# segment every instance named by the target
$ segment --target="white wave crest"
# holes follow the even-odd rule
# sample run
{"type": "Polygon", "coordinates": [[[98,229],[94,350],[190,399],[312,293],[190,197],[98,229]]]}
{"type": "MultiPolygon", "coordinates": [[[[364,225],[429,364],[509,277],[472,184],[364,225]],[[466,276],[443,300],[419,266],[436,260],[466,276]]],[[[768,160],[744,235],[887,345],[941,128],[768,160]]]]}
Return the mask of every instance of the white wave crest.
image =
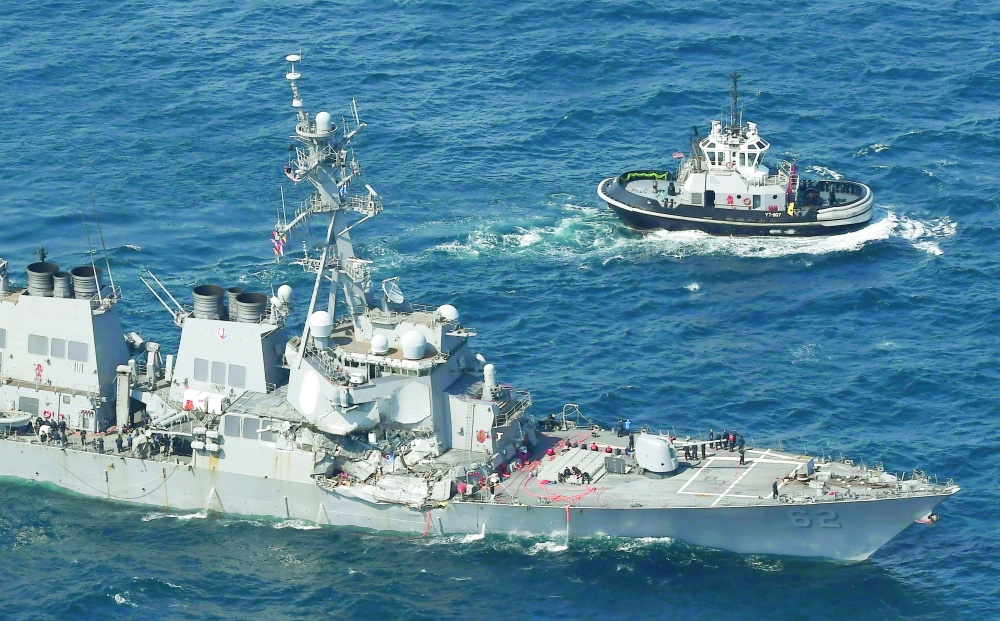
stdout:
{"type": "Polygon", "coordinates": [[[897,234],[910,242],[913,247],[935,256],[941,256],[943,252],[935,240],[954,236],[957,231],[957,224],[948,217],[930,220],[925,222],[903,216],[898,219],[897,234]]]}
{"type": "Polygon", "coordinates": [[[292,528],[298,530],[314,530],[322,528],[321,526],[304,520],[294,519],[286,520],[279,522],[273,524],[273,528],[278,529],[292,528]]]}
{"type": "Polygon", "coordinates": [[[806,172],[810,172],[825,176],[831,177],[835,180],[839,180],[843,178],[841,174],[828,168],[820,166],[810,166],[806,168],[806,172]]]}
{"type": "Polygon", "coordinates": [[[626,539],[619,544],[616,548],[617,551],[630,552],[646,548],[658,546],[668,545],[672,544],[674,540],[669,537],[641,537],[632,539],[626,539]]]}
{"type": "Polygon", "coordinates": [[[137,605],[132,602],[127,598],[121,594],[115,593],[113,596],[113,598],[118,605],[127,605],[133,607],[137,607],[137,605]]]}
{"type": "Polygon", "coordinates": [[[481,540],[485,538],[485,523],[481,529],[480,533],[474,533],[466,535],[460,539],[460,543],[466,544],[481,540]]]}
{"type": "Polygon", "coordinates": [[[196,513],[190,514],[178,514],[160,513],[152,512],[145,515],[141,518],[141,521],[146,522],[166,518],[172,518],[180,520],[200,519],[204,519],[208,517],[207,511],[203,510],[196,513]]]}
{"type": "Polygon", "coordinates": [[[569,548],[565,543],[560,543],[553,541],[547,541],[534,544],[526,553],[530,555],[536,555],[543,552],[553,553],[557,553],[565,551],[569,548]]]}
{"type": "Polygon", "coordinates": [[[685,286],[684,288],[689,291],[692,292],[696,292],[700,290],[700,285],[696,282],[685,286]]]}

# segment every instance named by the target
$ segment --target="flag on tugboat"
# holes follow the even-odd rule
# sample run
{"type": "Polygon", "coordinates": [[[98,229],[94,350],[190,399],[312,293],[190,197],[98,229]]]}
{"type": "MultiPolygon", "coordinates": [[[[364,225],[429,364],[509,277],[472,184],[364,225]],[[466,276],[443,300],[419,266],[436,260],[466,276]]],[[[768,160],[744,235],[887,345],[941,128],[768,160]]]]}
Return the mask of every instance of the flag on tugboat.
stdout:
{"type": "Polygon", "coordinates": [[[679,151],[676,151],[672,153],[672,157],[675,159],[681,159],[685,157],[683,153],[679,151]]]}

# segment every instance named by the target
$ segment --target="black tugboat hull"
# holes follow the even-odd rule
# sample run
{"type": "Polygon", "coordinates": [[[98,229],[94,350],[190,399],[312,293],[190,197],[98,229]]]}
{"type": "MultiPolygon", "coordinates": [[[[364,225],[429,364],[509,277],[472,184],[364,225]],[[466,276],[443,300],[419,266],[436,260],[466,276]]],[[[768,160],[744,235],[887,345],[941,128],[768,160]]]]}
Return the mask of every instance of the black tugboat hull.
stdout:
{"type": "Polygon", "coordinates": [[[670,205],[631,194],[619,185],[615,177],[603,181],[598,188],[598,194],[628,227],[637,229],[700,230],[713,235],[726,236],[756,236],[789,237],[824,236],[847,233],[861,229],[870,223],[873,213],[873,195],[868,187],[855,182],[837,182],[842,184],[856,186],[859,195],[856,201],[834,207],[810,209],[804,216],[791,216],[784,212],[771,212],[739,210],[679,204],[670,205]]]}
{"type": "Polygon", "coordinates": [[[635,210],[623,209],[609,203],[610,208],[615,212],[626,226],[639,230],[651,230],[658,229],[675,231],[700,230],[712,235],[725,236],[768,236],[791,237],[821,236],[841,234],[859,230],[866,227],[871,221],[871,208],[861,222],[845,223],[835,223],[828,225],[815,223],[792,226],[773,225],[749,227],[745,224],[714,220],[709,218],[691,219],[683,219],[663,214],[653,214],[635,210]]]}

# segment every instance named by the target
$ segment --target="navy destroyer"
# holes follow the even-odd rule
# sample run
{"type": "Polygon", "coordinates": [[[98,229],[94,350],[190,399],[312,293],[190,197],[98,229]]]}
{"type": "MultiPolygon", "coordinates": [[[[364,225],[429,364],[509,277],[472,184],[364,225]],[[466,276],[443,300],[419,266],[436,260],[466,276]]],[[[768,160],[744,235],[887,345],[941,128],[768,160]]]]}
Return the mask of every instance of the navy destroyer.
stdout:
{"type": "Polygon", "coordinates": [[[739,105],[738,73],[732,75],[732,104],[729,122],[725,125],[719,120],[712,120],[708,136],[702,140],[696,128],[689,156],[677,150],[672,156],[679,161],[675,170],[635,170],[605,179],[597,187],[598,196],[630,227],[641,229],[699,230],[718,235],[787,236],[815,236],[849,232],[865,227],[873,216],[873,193],[867,185],[853,181],[800,174],[796,162],[783,160],[772,166],[764,161],[771,146],[759,133],[757,123],[743,121],[739,105]]]}
{"type": "Polygon", "coordinates": [[[371,261],[355,255],[351,234],[382,211],[382,200],[370,185],[360,195],[349,192],[362,170],[349,151],[350,140],[363,128],[354,102],[341,130],[326,112],[307,113],[298,89],[297,55],[289,56],[297,144],[285,174],[313,190],[289,218],[281,216],[274,230],[276,249],[304,221],[322,222],[325,235],[319,250],[294,261],[315,275],[301,332],[291,333],[292,291],[284,284],[271,295],[210,284],[195,287],[191,305],[180,303],[151,271],[142,281],[170,314],[181,335],[176,354],[165,354],[158,343],[123,329],[118,314],[120,287],[93,260],[66,273],[47,258],[27,266],[27,286],[16,286],[0,262],[0,411],[0,476],[32,481],[111,501],[147,505],[165,511],[211,511],[434,536],[455,533],[514,533],[560,537],[667,537],[692,545],[738,552],[861,560],[915,522],[933,523],[937,506],[960,489],[950,481],[940,483],[921,473],[892,474],[884,468],[757,445],[735,433],[679,436],[643,430],[610,432],[585,419],[572,403],[557,414],[534,418],[530,393],[500,381],[498,370],[470,345],[476,334],[453,305],[423,306],[406,298],[396,278],[372,282],[371,261]]]}

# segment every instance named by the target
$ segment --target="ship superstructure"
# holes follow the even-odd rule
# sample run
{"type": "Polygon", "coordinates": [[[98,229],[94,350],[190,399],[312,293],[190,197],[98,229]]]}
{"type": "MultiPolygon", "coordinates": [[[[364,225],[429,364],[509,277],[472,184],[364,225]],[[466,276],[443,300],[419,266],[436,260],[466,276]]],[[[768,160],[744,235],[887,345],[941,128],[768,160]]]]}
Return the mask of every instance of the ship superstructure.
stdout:
{"type": "MultiPolygon", "coordinates": [[[[290,222],[279,221],[279,236],[310,218],[325,226],[318,257],[304,256],[297,262],[315,275],[301,333],[290,329],[292,291],[284,284],[272,295],[205,283],[192,290],[192,304],[180,304],[152,273],[144,281],[182,331],[176,357],[135,333],[125,334],[113,313],[119,295],[99,282],[90,297],[69,300],[4,283],[0,309],[4,377],[0,390],[7,418],[0,418],[0,475],[47,482],[88,495],[179,510],[206,510],[427,534],[493,532],[566,536],[672,537],[691,544],[744,552],[863,560],[914,521],[934,522],[936,507],[959,488],[951,482],[937,483],[918,472],[906,476],[839,460],[798,454],[729,438],[661,435],[648,430],[616,435],[583,418],[574,405],[538,421],[530,414],[531,396],[498,380],[497,369],[469,345],[476,335],[452,305],[424,306],[408,301],[395,277],[373,286],[369,261],[355,255],[350,233],[382,210],[374,189],[354,201],[345,191],[361,167],[344,164],[345,143],[362,125],[352,104],[356,129],[340,134],[323,111],[312,117],[303,107],[294,66],[290,72],[298,138],[303,146],[287,173],[293,181],[310,183],[315,191],[290,222]],[[54,339],[89,344],[84,395],[69,394],[71,370],[46,383],[54,339]],[[52,418],[44,415],[49,400],[62,401],[68,393],[72,400],[52,418]],[[35,327],[39,315],[63,331],[41,334],[35,327]],[[44,353],[33,344],[32,335],[50,339],[44,353]],[[31,367],[43,364],[43,376],[32,381],[31,367]]],[[[28,277],[39,271],[59,273],[57,267],[32,265],[28,277]]]]}
{"type": "Polygon", "coordinates": [[[873,194],[866,184],[838,179],[803,177],[794,161],[781,160],[773,167],[764,161],[772,145],[759,134],[757,123],[743,121],[739,102],[738,73],[732,75],[732,106],[728,123],[712,119],[709,135],[702,140],[696,129],[689,155],[674,151],[673,158],[679,160],[675,170],[647,170],[631,171],[603,180],[598,187],[598,195],[627,225],[637,228],[695,229],[721,235],[827,235],[852,231],[867,225],[873,214],[873,194]]]}

